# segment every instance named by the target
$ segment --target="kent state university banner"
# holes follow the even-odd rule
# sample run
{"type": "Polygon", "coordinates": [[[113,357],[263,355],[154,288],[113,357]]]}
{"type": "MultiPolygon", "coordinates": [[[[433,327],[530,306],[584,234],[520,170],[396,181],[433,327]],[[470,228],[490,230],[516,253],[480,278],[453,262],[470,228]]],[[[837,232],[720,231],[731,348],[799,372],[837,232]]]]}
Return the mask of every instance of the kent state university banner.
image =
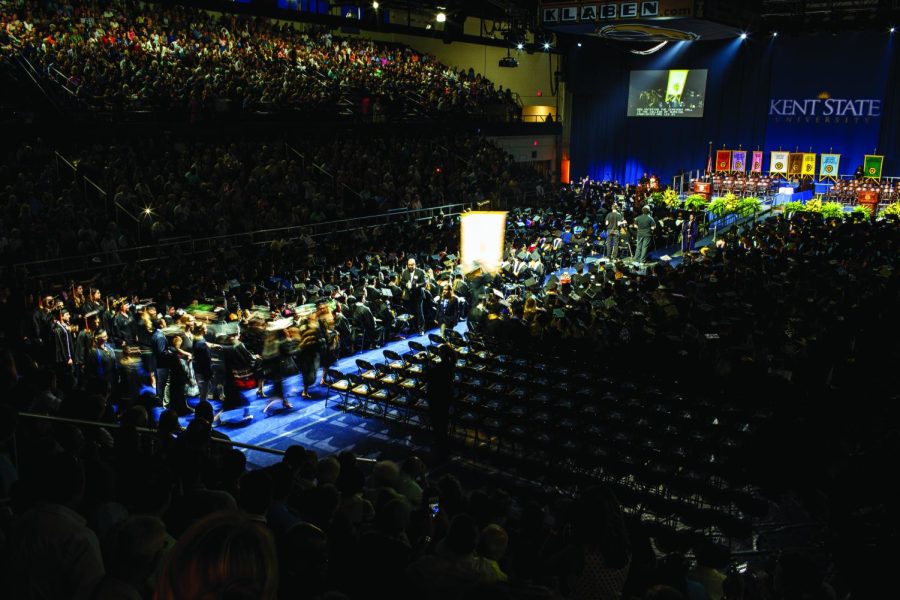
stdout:
{"type": "Polygon", "coordinates": [[[731,171],[736,172],[742,173],[746,171],[746,158],[747,152],[745,151],[740,150],[732,152],[732,164],[731,171]]]}
{"type": "Polygon", "coordinates": [[[823,153],[821,156],[819,174],[819,180],[831,179],[836,180],[839,174],[840,154],[823,153]]]}
{"type": "Polygon", "coordinates": [[[781,36],[772,40],[778,58],[774,61],[767,110],[766,147],[771,150],[782,148],[830,148],[849,162],[844,168],[850,174],[863,162],[863,156],[878,146],[883,106],[892,50],[885,37],[857,32],[847,32],[833,36],[829,34],[806,35],[796,38],[781,36]],[[835,65],[858,65],[852,68],[836,69],[835,65]]]}
{"type": "Polygon", "coordinates": [[[790,176],[801,176],[803,172],[804,153],[789,153],[788,158],[788,163],[787,174],[790,176]]]}
{"type": "Polygon", "coordinates": [[[763,151],[752,151],[751,167],[750,172],[753,173],[761,174],[762,170],[763,156],[763,151]]]}
{"type": "Polygon", "coordinates": [[[718,150],[716,153],[716,163],[715,172],[728,172],[731,168],[731,150],[718,150]]]}
{"type": "Polygon", "coordinates": [[[880,180],[882,176],[883,161],[884,157],[880,155],[864,155],[864,177],[868,179],[880,180]]]}
{"type": "Polygon", "coordinates": [[[802,160],[802,175],[806,177],[812,177],[815,175],[816,153],[804,153],[802,160]]]}
{"type": "Polygon", "coordinates": [[[789,151],[773,151],[771,154],[770,167],[769,172],[772,174],[787,174],[789,151]]]}

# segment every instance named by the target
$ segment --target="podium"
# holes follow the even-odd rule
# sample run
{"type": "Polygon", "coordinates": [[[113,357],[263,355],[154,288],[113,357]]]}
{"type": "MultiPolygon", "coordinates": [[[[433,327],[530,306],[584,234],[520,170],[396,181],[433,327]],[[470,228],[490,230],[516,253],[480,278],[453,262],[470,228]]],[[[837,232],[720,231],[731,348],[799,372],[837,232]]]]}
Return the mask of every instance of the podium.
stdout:
{"type": "Polygon", "coordinates": [[[693,181],[693,192],[700,195],[704,196],[705,199],[709,199],[710,194],[711,190],[711,183],[707,182],[699,181],[693,181]]]}
{"type": "Polygon", "coordinates": [[[866,205],[870,207],[872,216],[875,215],[878,202],[879,195],[877,190],[868,190],[864,189],[862,190],[858,190],[857,195],[857,203],[861,205],[866,205]]]}

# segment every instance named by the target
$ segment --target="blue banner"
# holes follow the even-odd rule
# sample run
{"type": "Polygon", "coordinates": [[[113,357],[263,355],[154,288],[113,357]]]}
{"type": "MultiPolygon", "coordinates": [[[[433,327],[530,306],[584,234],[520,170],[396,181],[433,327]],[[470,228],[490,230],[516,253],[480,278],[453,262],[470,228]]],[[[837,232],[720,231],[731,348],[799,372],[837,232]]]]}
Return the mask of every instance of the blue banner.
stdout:
{"type": "Polygon", "coordinates": [[[822,154],[821,158],[819,176],[819,180],[828,179],[836,179],[839,172],[840,158],[841,154],[822,154]]]}
{"type": "Polygon", "coordinates": [[[781,37],[771,40],[774,63],[769,97],[766,146],[769,151],[783,149],[804,152],[827,152],[844,156],[844,170],[851,174],[863,161],[863,156],[872,152],[877,147],[891,52],[890,37],[867,34],[848,33],[839,35],[840,41],[830,35],[816,35],[799,38],[781,37]],[[848,48],[852,48],[852,59],[847,63],[848,48]],[[835,68],[841,64],[847,64],[849,68],[835,68]]]}

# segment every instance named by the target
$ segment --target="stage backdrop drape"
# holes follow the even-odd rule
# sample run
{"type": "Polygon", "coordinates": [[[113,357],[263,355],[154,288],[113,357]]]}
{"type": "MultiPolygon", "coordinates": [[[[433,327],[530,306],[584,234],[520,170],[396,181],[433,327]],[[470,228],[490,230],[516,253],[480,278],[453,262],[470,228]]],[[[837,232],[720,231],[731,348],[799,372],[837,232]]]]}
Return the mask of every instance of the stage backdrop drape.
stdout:
{"type": "Polygon", "coordinates": [[[824,153],[830,149],[845,154],[847,169],[862,157],[849,156],[865,146],[878,144],[880,153],[886,154],[886,169],[896,161],[898,112],[900,108],[900,84],[888,75],[896,69],[896,50],[889,34],[852,33],[839,35],[782,36],[763,39],[675,42],[651,56],[638,56],[611,46],[592,53],[574,49],[567,63],[567,83],[572,95],[571,176],[635,182],[643,171],[656,172],[666,184],[676,173],[705,168],[709,141],[719,148],[768,151],[782,147],[824,153]],[[626,117],[629,77],[631,70],[708,69],[706,96],[703,118],[662,118],[626,117]],[[783,115],[776,121],[771,101],[785,98],[816,99],[823,94],[880,100],[881,117],[867,121],[875,129],[859,130],[855,122],[840,124],[786,122],[783,115]]]}

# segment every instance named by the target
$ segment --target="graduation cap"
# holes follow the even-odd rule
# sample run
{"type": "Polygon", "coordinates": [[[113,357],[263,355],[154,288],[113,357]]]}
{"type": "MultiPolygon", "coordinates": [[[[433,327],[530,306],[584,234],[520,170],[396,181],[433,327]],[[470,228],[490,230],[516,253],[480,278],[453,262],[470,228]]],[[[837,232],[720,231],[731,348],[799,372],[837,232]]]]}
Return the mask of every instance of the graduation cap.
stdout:
{"type": "Polygon", "coordinates": [[[537,287],[538,285],[538,281],[533,278],[529,278],[524,281],[524,285],[526,288],[530,288],[537,287]]]}
{"type": "Polygon", "coordinates": [[[561,318],[565,318],[566,314],[565,309],[555,308],[552,313],[554,317],[561,318]]]}
{"type": "Polygon", "coordinates": [[[520,251],[516,256],[519,260],[525,260],[528,258],[528,254],[524,251],[520,251]]]}
{"type": "Polygon", "coordinates": [[[530,258],[533,260],[539,260],[541,259],[541,255],[536,251],[535,251],[531,253],[530,258]]]}
{"type": "Polygon", "coordinates": [[[430,258],[434,261],[440,261],[440,255],[434,254],[436,255],[431,255],[430,258]]]}
{"type": "Polygon", "coordinates": [[[579,263],[575,265],[574,266],[575,273],[579,273],[580,275],[583,271],[585,266],[583,263],[579,263]]]}
{"type": "Polygon", "coordinates": [[[585,295],[592,300],[596,298],[599,292],[600,288],[599,286],[589,286],[584,292],[585,295]]]}
{"type": "Polygon", "coordinates": [[[306,284],[302,283],[296,283],[298,284],[294,284],[294,289],[297,290],[303,290],[307,288],[306,284]]]}
{"type": "Polygon", "coordinates": [[[92,318],[98,315],[99,313],[98,309],[87,313],[84,316],[85,319],[92,318]]]}
{"type": "Polygon", "coordinates": [[[575,293],[573,291],[569,296],[569,297],[573,302],[577,302],[581,300],[581,297],[575,293]]]}
{"type": "Polygon", "coordinates": [[[281,318],[283,319],[278,319],[268,322],[266,326],[266,331],[279,331],[289,328],[293,323],[293,318],[281,318]]]}
{"type": "Polygon", "coordinates": [[[453,254],[449,254],[444,257],[448,260],[454,261],[457,259],[457,255],[453,254]]]}
{"type": "Polygon", "coordinates": [[[562,231],[558,229],[555,229],[551,232],[554,237],[558,237],[562,235],[562,231]]]}
{"type": "Polygon", "coordinates": [[[446,268],[450,268],[453,267],[454,263],[454,261],[450,260],[446,260],[442,263],[446,268]]]}
{"type": "Polygon", "coordinates": [[[552,285],[557,285],[559,281],[559,278],[554,274],[549,277],[545,285],[548,287],[552,285]]]}
{"type": "Polygon", "coordinates": [[[495,289],[492,289],[493,293],[498,297],[502,299],[504,298],[504,294],[499,290],[495,289]]]}

